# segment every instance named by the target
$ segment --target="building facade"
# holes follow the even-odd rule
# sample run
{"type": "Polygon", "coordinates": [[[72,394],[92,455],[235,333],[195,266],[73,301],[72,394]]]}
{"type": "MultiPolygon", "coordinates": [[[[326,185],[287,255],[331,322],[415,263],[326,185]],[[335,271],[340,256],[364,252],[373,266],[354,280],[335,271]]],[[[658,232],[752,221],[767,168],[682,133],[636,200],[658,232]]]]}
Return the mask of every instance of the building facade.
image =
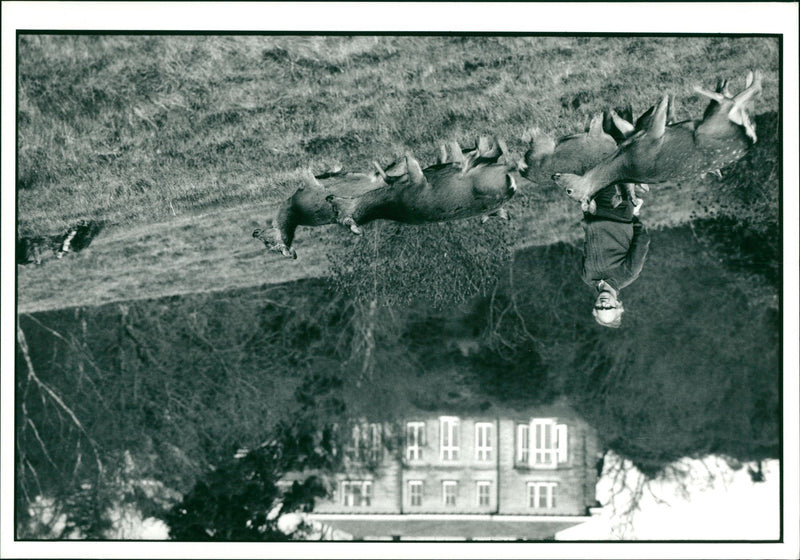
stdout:
{"type": "Polygon", "coordinates": [[[320,514],[400,514],[407,515],[466,514],[492,516],[584,516],[595,501],[597,439],[592,429],[576,416],[541,414],[498,417],[460,417],[451,415],[421,416],[390,424],[362,423],[354,428],[352,441],[345,451],[347,458],[345,471],[337,474],[332,498],[317,502],[314,512],[320,514]]]}

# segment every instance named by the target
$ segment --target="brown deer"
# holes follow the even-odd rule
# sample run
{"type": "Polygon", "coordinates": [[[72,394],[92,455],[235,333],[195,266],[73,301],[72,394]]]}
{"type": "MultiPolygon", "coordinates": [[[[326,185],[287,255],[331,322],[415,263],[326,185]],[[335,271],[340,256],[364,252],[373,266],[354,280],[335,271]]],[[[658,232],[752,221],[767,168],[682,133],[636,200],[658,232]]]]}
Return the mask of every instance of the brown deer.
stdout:
{"type": "MultiPolygon", "coordinates": [[[[604,130],[604,115],[598,115],[592,118],[585,132],[571,135],[555,140],[535,128],[531,133],[530,144],[523,161],[521,175],[538,185],[554,185],[553,175],[559,173],[571,173],[582,174],[616,151],[618,146],[614,136],[604,130]]],[[[618,122],[614,121],[615,128],[613,130],[621,140],[632,134],[634,125],[613,113],[618,122]]],[[[593,202],[587,200],[583,205],[583,211],[594,212],[593,202]]],[[[628,195],[635,199],[633,183],[625,186],[628,195]]],[[[612,114],[606,114],[605,118],[610,119],[612,114]]]]}
{"type": "Polygon", "coordinates": [[[592,118],[585,132],[562,137],[556,140],[537,129],[532,130],[530,134],[531,138],[528,149],[524,155],[524,163],[521,175],[538,185],[553,184],[552,177],[554,173],[583,173],[616,151],[617,145],[613,137],[603,131],[601,114],[592,118]]]}
{"type": "Polygon", "coordinates": [[[291,258],[297,257],[292,245],[296,229],[298,225],[312,226],[339,223],[347,227],[355,234],[361,234],[360,226],[377,219],[385,219],[411,224],[418,224],[459,219],[487,214],[498,210],[516,192],[516,184],[511,174],[517,164],[502,162],[507,151],[503,142],[483,137],[479,139],[475,148],[464,152],[456,142],[442,148],[437,164],[423,170],[417,160],[409,153],[385,170],[375,163],[376,170],[371,173],[337,173],[311,177],[280,207],[273,223],[272,240],[266,230],[256,229],[252,236],[263,241],[267,248],[291,258]]]}
{"type": "Polygon", "coordinates": [[[756,140],[755,128],[748,113],[754,97],[760,93],[762,78],[760,72],[748,74],[744,91],[731,96],[725,81],[717,87],[718,91],[712,92],[696,86],[695,91],[711,99],[701,120],[686,121],[668,125],[669,96],[663,96],[646,127],[623,142],[615,152],[581,175],[572,173],[554,173],[553,180],[572,198],[586,204],[594,194],[607,185],[619,182],[642,183],[659,183],[681,180],[714,171],[739,159],[756,140]]]}

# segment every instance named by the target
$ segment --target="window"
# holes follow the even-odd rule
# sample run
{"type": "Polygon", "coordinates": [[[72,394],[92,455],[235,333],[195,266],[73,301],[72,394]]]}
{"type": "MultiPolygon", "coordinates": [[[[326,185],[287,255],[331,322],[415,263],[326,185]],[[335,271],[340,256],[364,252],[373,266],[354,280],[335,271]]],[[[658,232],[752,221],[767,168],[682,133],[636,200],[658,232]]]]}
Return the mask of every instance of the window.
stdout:
{"type": "Polygon", "coordinates": [[[476,433],[475,439],[476,443],[476,460],[481,461],[490,461],[492,458],[492,423],[475,423],[476,433]]]}
{"type": "Polygon", "coordinates": [[[557,458],[556,453],[557,449],[555,445],[554,424],[551,420],[534,420],[532,429],[533,435],[534,465],[547,466],[554,465],[557,458]]]}
{"type": "Polygon", "coordinates": [[[459,459],[459,419],[455,417],[440,417],[440,439],[441,459],[445,461],[455,461],[459,459]]]}
{"type": "Polygon", "coordinates": [[[490,506],[490,500],[491,482],[487,481],[477,481],[477,506],[490,506]]]}
{"type": "Polygon", "coordinates": [[[554,509],[556,506],[556,491],[557,483],[553,482],[530,482],[527,484],[528,494],[528,507],[534,509],[554,509]]]}
{"type": "Polygon", "coordinates": [[[422,506],[423,481],[408,481],[409,491],[409,502],[411,506],[422,506]]]}
{"type": "Polygon", "coordinates": [[[367,425],[366,435],[367,437],[366,447],[367,459],[372,462],[379,462],[382,457],[382,440],[381,425],[378,423],[372,423],[367,425]]]}
{"type": "Polygon", "coordinates": [[[350,507],[371,506],[372,490],[372,481],[342,481],[342,505],[350,507]]]}
{"type": "Polygon", "coordinates": [[[529,450],[529,424],[519,424],[517,427],[517,463],[528,464],[530,459],[529,450]]]}
{"type": "Polygon", "coordinates": [[[443,491],[443,502],[445,506],[456,506],[457,490],[458,485],[457,481],[442,481],[443,491]]]}
{"type": "Polygon", "coordinates": [[[379,462],[382,457],[381,424],[377,423],[355,424],[352,429],[352,436],[350,441],[346,447],[346,456],[353,461],[379,462]]]}
{"type": "Polygon", "coordinates": [[[345,454],[347,458],[353,461],[359,460],[360,454],[361,432],[360,426],[357,424],[352,427],[350,440],[345,444],[345,454]]]}
{"type": "Polygon", "coordinates": [[[566,463],[568,459],[567,452],[567,426],[563,424],[556,424],[555,419],[533,419],[529,425],[523,424],[517,424],[517,438],[516,461],[518,465],[527,465],[536,468],[556,468],[559,463],[566,463]]]}
{"type": "Polygon", "coordinates": [[[406,432],[406,458],[410,461],[418,460],[422,459],[422,448],[425,444],[425,422],[408,422],[406,432]]]}

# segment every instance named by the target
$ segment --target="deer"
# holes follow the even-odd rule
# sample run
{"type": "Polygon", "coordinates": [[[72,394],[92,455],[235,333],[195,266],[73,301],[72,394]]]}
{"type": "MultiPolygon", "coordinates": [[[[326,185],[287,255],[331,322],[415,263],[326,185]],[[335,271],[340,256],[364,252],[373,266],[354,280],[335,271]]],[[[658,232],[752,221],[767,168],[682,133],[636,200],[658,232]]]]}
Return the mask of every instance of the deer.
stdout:
{"type": "Polygon", "coordinates": [[[313,176],[306,174],[302,185],[280,206],[272,223],[272,235],[265,229],[256,229],[252,235],[263,242],[268,250],[278,252],[295,260],[298,255],[292,246],[297,226],[317,226],[338,223],[357,235],[362,235],[361,225],[380,219],[409,224],[421,224],[461,219],[498,212],[502,215],[501,208],[516,192],[517,186],[512,174],[518,167],[507,154],[505,142],[480,136],[474,149],[464,150],[455,142],[441,146],[437,163],[423,170],[410,151],[385,169],[373,161],[375,169],[368,173],[338,172],[313,176]]]}
{"type": "Polygon", "coordinates": [[[700,120],[690,120],[668,124],[669,95],[664,95],[643,127],[621,143],[616,151],[583,173],[554,173],[552,179],[570,197],[586,205],[594,194],[607,185],[621,182],[646,184],[674,182],[715,171],[738,160],[757,140],[755,128],[749,114],[754,99],[762,90],[762,77],[760,72],[748,72],[745,82],[745,89],[734,95],[729,92],[727,80],[719,83],[716,91],[709,91],[699,86],[694,87],[695,92],[711,100],[700,120]]]}
{"type": "MultiPolygon", "coordinates": [[[[622,140],[630,136],[634,126],[613,112],[613,116],[619,121],[612,127],[605,123],[612,117],[608,112],[593,116],[584,132],[565,136],[555,140],[538,129],[533,129],[530,133],[529,146],[520,165],[522,176],[538,185],[554,185],[553,176],[558,173],[571,173],[582,174],[613,153],[619,148],[613,132],[622,140]]],[[[593,200],[587,200],[582,204],[583,212],[594,213],[596,207],[593,200]]],[[[636,201],[635,192],[636,185],[629,183],[624,186],[627,194],[632,200],[636,201]]],[[[647,190],[647,185],[640,185],[638,190],[647,190]]]]}

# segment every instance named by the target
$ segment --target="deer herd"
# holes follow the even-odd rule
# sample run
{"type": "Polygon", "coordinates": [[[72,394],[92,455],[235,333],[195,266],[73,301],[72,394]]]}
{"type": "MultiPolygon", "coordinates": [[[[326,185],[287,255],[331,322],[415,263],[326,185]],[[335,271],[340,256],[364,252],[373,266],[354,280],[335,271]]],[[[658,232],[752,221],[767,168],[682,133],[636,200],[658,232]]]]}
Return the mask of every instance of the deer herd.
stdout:
{"type": "Polygon", "coordinates": [[[719,80],[713,92],[697,86],[695,92],[711,99],[701,119],[676,122],[672,97],[666,96],[634,121],[631,114],[621,116],[612,108],[592,119],[586,131],[555,140],[537,130],[532,131],[528,150],[519,161],[512,157],[503,141],[481,136],[472,147],[464,149],[455,142],[441,146],[436,163],[423,169],[411,153],[407,153],[385,169],[375,163],[375,169],[367,173],[333,172],[305,177],[304,182],[279,208],[270,228],[255,230],[252,236],[263,241],[267,248],[291,258],[298,256],[292,246],[297,226],[315,226],[337,223],[360,235],[362,225],[380,219],[412,224],[420,224],[496,214],[507,217],[503,206],[517,191],[516,174],[535,184],[559,187],[569,197],[580,202],[584,212],[593,213],[593,197],[606,186],[616,183],[637,207],[641,203],[636,194],[649,191],[648,185],[682,180],[713,172],[740,159],[757,138],[750,114],[754,98],[761,92],[762,74],[750,72],[747,77],[744,89],[735,95],[730,93],[728,81],[719,80]]]}

